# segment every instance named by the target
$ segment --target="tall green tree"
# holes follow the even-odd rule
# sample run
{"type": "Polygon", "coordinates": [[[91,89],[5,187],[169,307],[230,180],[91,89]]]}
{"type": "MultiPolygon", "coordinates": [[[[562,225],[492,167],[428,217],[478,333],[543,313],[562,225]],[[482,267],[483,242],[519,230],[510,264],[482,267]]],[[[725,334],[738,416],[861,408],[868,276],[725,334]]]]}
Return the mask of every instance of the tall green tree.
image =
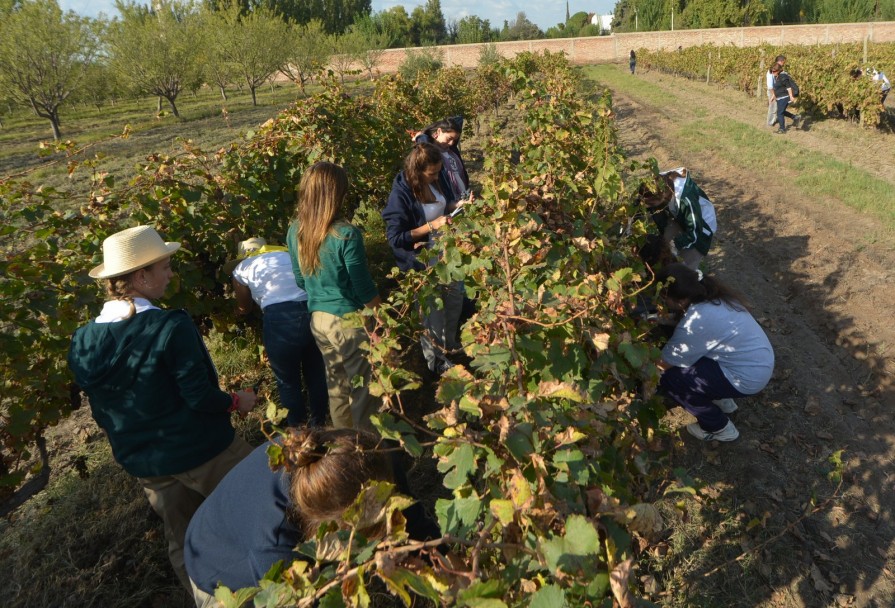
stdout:
{"type": "Polygon", "coordinates": [[[388,33],[392,41],[390,47],[393,48],[401,48],[413,45],[412,34],[413,24],[411,18],[403,6],[398,5],[386,10],[380,11],[372,16],[373,21],[377,24],[379,31],[388,33]]]}
{"type": "Polygon", "coordinates": [[[268,81],[283,63],[286,55],[285,43],[288,35],[288,25],[269,9],[262,7],[257,8],[244,15],[238,2],[232,1],[218,13],[213,26],[219,31],[212,39],[215,46],[215,52],[224,58],[233,68],[234,72],[250,91],[253,105],[257,105],[256,91],[259,86],[268,81]]]}
{"type": "Polygon", "coordinates": [[[15,6],[8,4],[9,11],[0,17],[0,85],[6,97],[29,107],[40,117],[50,121],[54,139],[61,138],[59,109],[80,86],[83,77],[98,51],[96,27],[90,19],[77,16],[71,11],[63,13],[55,0],[28,0],[15,6]]]}
{"type": "MultiPolygon", "coordinates": [[[[241,13],[245,15],[259,9],[274,13],[284,20],[301,24],[308,23],[313,20],[321,21],[326,32],[330,34],[342,34],[357,18],[371,13],[371,0],[235,0],[239,6],[241,13]]],[[[205,5],[215,11],[226,10],[231,5],[231,0],[205,0],[205,5]]]]}
{"type": "Polygon", "coordinates": [[[543,33],[538,26],[529,20],[524,12],[521,11],[517,13],[516,18],[509,22],[505,21],[503,30],[501,31],[500,38],[503,41],[528,40],[543,38],[543,33]]]}
{"type": "Polygon", "coordinates": [[[491,42],[491,25],[489,20],[480,18],[474,15],[470,15],[459,20],[457,24],[457,29],[456,42],[460,44],[472,43],[491,42]]]}
{"type": "Polygon", "coordinates": [[[322,23],[317,19],[305,24],[290,24],[286,39],[283,44],[286,51],[278,70],[299,86],[304,94],[306,85],[316,73],[326,65],[333,51],[330,38],[324,30],[322,23]]]}
{"type": "Polygon", "coordinates": [[[818,23],[845,23],[869,21],[875,17],[878,0],[818,0],[816,8],[816,19],[818,23]]]}
{"type": "Polygon", "coordinates": [[[175,101],[181,92],[198,86],[202,82],[201,62],[202,58],[196,43],[200,39],[198,14],[191,11],[191,5],[183,2],[172,2],[163,6],[157,12],[147,12],[144,6],[136,4],[133,0],[116,0],[116,6],[122,18],[110,24],[108,38],[111,66],[134,93],[158,96],[167,100],[174,115],[180,117],[175,101]]]}
{"type": "Polygon", "coordinates": [[[427,0],[425,6],[416,6],[411,15],[412,28],[411,33],[414,44],[421,45],[439,44],[446,40],[447,33],[445,20],[441,8],[440,0],[427,0]]]}

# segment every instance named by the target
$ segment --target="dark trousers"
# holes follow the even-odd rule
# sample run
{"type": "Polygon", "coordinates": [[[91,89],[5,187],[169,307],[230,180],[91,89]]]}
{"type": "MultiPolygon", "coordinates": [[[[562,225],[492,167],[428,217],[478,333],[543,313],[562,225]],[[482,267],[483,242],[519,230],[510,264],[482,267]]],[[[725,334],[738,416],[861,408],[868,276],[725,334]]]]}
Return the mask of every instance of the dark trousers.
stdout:
{"type": "Polygon", "coordinates": [[[265,307],[263,313],[263,341],[271,367],[276,378],[282,407],[288,409],[287,424],[298,427],[308,421],[313,426],[324,426],[329,408],[325,369],[322,356],[310,329],[310,315],[306,302],[296,302],[292,301],[275,304],[265,307]],[[307,388],[310,407],[306,408],[302,387],[303,380],[307,388]]]}
{"type": "Polygon", "coordinates": [[[785,130],[785,124],[784,117],[795,118],[795,115],[787,111],[786,109],[792,100],[787,96],[786,98],[778,99],[777,102],[777,117],[778,125],[781,130],[785,130]]]}
{"type": "Polygon", "coordinates": [[[727,380],[716,361],[703,357],[690,367],[671,367],[663,373],[659,386],[660,392],[681,406],[696,417],[701,428],[708,432],[716,432],[725,427],[730,419],[712,401],[720,399],[747,396],[739,391],[727,380]]]}

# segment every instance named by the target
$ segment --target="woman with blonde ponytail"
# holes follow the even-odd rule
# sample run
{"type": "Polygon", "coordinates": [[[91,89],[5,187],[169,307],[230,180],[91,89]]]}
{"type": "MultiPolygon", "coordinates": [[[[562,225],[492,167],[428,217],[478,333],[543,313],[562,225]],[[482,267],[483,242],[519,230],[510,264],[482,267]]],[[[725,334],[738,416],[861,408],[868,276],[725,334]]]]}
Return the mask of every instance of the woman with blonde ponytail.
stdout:
{"type": "Polygon", "coordinates": [[[165,243],[154,229],[148,226],[137,226],[112,235],[103,242],[103,263],[89,273],[92,278],[107,280],[108,298],[99,316],[75,332],[67,360],[77,382],[88,397],[93,416],[107,434],[115,460],[140,481],[152,507],[163,520],[171,563],[185,588],[190,589],[183,561],[183,541],[191,516],[229,470],[251,451],[251,447],[234,433],[229,412],[249,412],[255,404],[255,396],[250,390],[227,394],[219,388],[216,370],[193,322],[184,310],[162,310],[152,302],[162,297],[173,275],[170,256],[180,248],[180,243],[165,243]]]}
{"type": "Polygon", "coordinates": [[[341,218],[341,210],[348,188],[347,175],[342,167],[328,162],[318,162],[307,169],[300,183],[295,217],[288,231],[287,242],[296,282],[308,295],[308,308],[311,313],[311,330],[324,358],[332,423],[337,428],[372,429],[370,417],[378,408],[369,394],[370,365],[362,349],[368,338],[366,330],[355,323],[346,322],[344,317],[365,307],[373,308],[380,304],[380,297],[368,268],[363,239],[360,230],[341,218]],[[356,376],[364,378],[361,386],[351,386],[356,376]]]}

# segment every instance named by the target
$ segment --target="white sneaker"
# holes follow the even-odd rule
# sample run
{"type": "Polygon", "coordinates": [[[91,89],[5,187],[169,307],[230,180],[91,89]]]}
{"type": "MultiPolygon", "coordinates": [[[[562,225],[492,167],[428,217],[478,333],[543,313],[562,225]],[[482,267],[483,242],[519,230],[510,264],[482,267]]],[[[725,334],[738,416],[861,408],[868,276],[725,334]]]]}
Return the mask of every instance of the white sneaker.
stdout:
{"type": "Polygon", "coordinates": [[[728,414],[732,413],[738,410],[738,406],[735,401],[731,398],[723,398],[725,399],[714,400],[713,402],[723,413],[728,414]]]}
{"type": "Polygon", "coordinates": [[[728,421],[727,425],[720,430],[715,432],[708,432],[703,430],[698,423],[693,423],[686,426],[687,431],[695,437],[703,441],[717,441],[728,442],[736,440],[739,436],[739,432],[731,421],[728,421]]]}

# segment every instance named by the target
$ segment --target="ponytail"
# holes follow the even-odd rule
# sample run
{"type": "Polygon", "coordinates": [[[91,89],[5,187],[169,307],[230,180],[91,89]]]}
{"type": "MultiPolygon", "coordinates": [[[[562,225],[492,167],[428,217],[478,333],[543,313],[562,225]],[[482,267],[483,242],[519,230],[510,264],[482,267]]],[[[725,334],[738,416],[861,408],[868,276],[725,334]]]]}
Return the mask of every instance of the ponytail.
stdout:
{"type": "Polygon", "coordinates": [[[723,302],[735,310],[748,311],[748,300],[738,291],[728,286],[711,275],[704,275],[701,271],[692,269],[681,263],[674,263],[664,268],[658,273],[657,280],[665,285],[664,289],[668,296],[676,300],[685,300],[693,304],[707,301],[716,304],[723,302]]]}

